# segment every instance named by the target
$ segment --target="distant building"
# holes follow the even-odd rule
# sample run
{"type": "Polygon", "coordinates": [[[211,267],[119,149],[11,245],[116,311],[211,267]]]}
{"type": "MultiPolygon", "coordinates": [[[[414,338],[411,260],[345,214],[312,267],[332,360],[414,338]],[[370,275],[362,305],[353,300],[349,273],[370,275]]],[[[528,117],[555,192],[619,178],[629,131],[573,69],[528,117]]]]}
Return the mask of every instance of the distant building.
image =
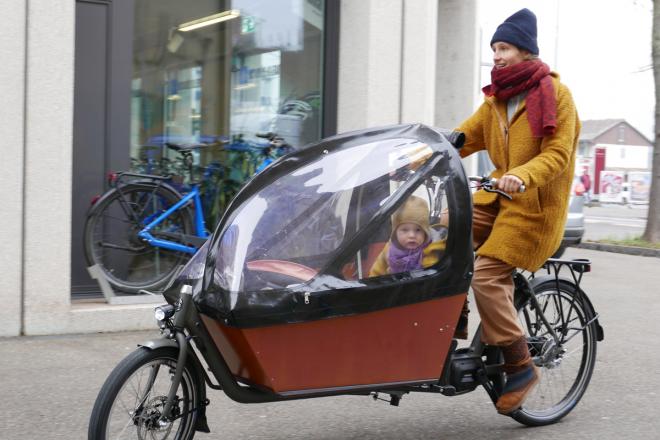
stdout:
{"type": "Polygon", "coordinates": [[[593,183],[592,192],[595,198],[601,201],[616,202],[643,202],[648,201],[652,160],[653,143],[638,130],[623,119],[605,119],[601,120],[582,120],[582,129],[580,134],[576,165],[576,174],[588,173],[593,183]]]}

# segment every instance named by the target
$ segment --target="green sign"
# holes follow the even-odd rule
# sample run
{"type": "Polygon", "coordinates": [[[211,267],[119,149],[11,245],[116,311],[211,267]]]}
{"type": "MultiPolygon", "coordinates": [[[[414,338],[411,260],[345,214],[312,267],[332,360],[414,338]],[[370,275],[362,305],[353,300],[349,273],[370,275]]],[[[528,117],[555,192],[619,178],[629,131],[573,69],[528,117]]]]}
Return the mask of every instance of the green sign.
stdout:
{"type": "Polygon", "coordinates": [[[256,21],[254,17],[252,16],[242,16],[241,19],[241,33],[244,34],[251,33],[255,31],[256,25],[256,21]]]}

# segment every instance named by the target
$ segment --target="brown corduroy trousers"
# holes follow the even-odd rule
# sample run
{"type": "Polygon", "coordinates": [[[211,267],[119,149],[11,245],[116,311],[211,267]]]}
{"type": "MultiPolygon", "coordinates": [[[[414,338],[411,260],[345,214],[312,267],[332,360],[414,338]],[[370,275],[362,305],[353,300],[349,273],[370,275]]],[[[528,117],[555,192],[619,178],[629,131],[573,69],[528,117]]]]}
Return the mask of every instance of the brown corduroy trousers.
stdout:
{"type": "MultiPolygon", "coordinates": [[[[482,323],[481,338],[484,343],[489,345],[504,346],[510,345],[525,334],[519,322],[513,301],[514,285],[512,275],[514,267],[502,261],[486,256],[477,256],[474,269],[474,275],[471,284],[482,323]]],[[[484,243],[490,234],[500,207],[497,204],[493,206],[474,206],[473,213],[473,243],[476,250],[484,243]]]]}

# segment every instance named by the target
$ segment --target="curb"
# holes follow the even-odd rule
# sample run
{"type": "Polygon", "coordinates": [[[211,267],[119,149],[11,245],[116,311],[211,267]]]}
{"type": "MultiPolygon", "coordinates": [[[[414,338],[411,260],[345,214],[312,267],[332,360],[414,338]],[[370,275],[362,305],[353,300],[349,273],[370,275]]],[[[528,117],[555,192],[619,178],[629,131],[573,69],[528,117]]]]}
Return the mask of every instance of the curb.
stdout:
{"type": "Polygon", "coordinates": [[[574,247],[591,250],[601,251],[648,257],[653,257],[660,258],[660,249],[655,249],[638,247],[609,244],[594,242],[583,242],[572,247],[574,247]]]}

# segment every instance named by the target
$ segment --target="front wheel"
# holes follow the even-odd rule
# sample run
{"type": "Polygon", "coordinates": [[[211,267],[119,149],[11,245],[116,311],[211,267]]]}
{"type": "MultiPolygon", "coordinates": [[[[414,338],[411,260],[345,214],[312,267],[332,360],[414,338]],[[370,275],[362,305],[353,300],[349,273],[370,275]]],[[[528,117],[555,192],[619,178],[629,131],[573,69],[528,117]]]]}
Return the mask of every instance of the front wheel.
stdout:
{"type": "Polygon", "coordinates": [[[172,421],[165,423],[159,419],[163,409],[177,362],[177,350],[168,346],[152,350],[142,347],[127,356],[112,372],[101,389],[97,398],[91,415],[88,433],[89,440],[154,439],[193,439],[197,412],[201,404],[201,395],[194,370],[188,366],[184,369],[181,381],[175,397],[176,402],[172,409],[172,421]]]}
{"type": "Polygon", "coordinates": [[[569,413],[581,399],[589,383],[595,365],[597,337],[592,308],[575,285],[565,280],[557,280],[551,279],[533,287],[541,310],[560,341],[556,345],[547,326],[540,318],[539,312],[529,300],[519,305],[519,316],[527,337],[530,353],[541,373],[540,381],[528,396],[522,408],[511,415],[518,422],[531,426],[539,426],[555,423],[569,413]]]}

